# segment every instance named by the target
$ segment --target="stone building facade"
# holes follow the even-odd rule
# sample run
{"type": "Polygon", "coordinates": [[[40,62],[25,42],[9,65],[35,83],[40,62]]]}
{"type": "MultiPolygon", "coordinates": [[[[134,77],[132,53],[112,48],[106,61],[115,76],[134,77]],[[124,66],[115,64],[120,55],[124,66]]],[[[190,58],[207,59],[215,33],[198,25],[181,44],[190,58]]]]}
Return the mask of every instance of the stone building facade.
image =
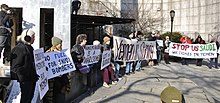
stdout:
{"type": "MultiPolygon", "coordinates": [[[[171,30],[170,13],[169,15],[170,10],[175,10],[175,14],[173,30],[189,36],[190,37],[195,38],[197,35],[194,33],[196,32],[200,33],[204,39],[208,41],[213,37],[211,36],[217,35],[220,30],[220,1],[218,0],[81,0],[85,6],[82,6],[82,9],[80,10],[80,14],[101,15],[108,16],[127,17],[129,16],[135,18],[138,22],[138,20],[142,22],[148,20],[149,22],[154,24],[152,27],[148,26],[143,26],[143,28],[147,28],[146,31],[151,31],[156,29],[161,31],[162,32],[166,32],[171,30]],[[154,22],[150,22],[151,20],[153,21],[154,19],[154,22]]],[[[138,30],[141,28],[137,22],[136,23],[136,27],[134,27],[138,30]]]]}

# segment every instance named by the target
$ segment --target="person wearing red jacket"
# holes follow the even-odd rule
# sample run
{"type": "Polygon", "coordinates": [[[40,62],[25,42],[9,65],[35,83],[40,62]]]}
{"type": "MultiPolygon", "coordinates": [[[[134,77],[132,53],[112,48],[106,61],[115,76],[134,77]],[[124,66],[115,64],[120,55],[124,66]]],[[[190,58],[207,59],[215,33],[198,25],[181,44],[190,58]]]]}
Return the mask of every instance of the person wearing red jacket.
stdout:
{"type": "MultiPolygon", "coordinates": [[[[192,44],[191,40],[186,36],[182,36],[180,39],[180,42],[182,42],[182,44],[192,44]]],[[[186,60],[187,59],[182,57],[182,65],[187,65],[188,64],[186,60]]]]}

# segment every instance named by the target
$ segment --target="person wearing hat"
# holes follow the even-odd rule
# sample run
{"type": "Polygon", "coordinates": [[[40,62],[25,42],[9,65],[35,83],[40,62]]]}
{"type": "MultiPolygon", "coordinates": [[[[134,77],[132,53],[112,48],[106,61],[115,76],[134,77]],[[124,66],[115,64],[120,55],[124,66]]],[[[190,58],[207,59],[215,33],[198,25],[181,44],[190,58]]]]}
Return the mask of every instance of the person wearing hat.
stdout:
{"type": "Polygon", "coordinates": [[[162,91],[160,95],[161,101],[161,103],[182,103],[184,101],[183,98],[182,94],[178,89],[173,86],[169,86],[167,87],[162,91]]]}
{"type": "MultiPolygon", "coordinates": [[[[46,103],[60,103],[65,101],[65,94],[69,92],[70,88],[70,77],[69,79],[68,74],[64,74],[64,75],[59,76],[48,80],[49,88],[48,92],[46,94],[43,99],[43,102],[46,103]]],[[[55,37],[52,37],[51,41],[52,47],[47,50],[46,52],[51,52],[58,51],[62,50],[62,40],[60,38],[53,36],[55,37]]]]}
{"type": "Polygon", "coordinates": [[[21,91],[21,96],[20,103],[31,103],[32,97],[33,99],[36,83],[37,81],[39,76],[37,75],[36,70],[34,64],[34,56],[33,52],[34,48],[31,45],[34,43],[35,39],[35,35],[34,31],[27,29],[29,30],[23,30],[21,34],[17,38],[18,44],[12,49],[11,54],[11,66],[10,70],[11,80],[16,80],[19,82],[21,91]],[[30,39],[25,39],[26,36],[30,37],[28,38],[30,39]]]}
{"type": "Polygon", "coordinates": [[[62,50],[62,40],[60,38],[53,36],[55,37],[52,37],[51,41],[52,47],[47,50],[46,52],[58,51],[62,50]]]}
{"type": "MultiPolygon", "coordinates": [[[[103,87],[110,88],[109,83],[114,84],[114,86],[117,82],[115,78],[113,67],[114,67],[113,63],[110,64],[106,67],[103,69],[103,87]]],[[[111,45],[111,40],[109,36],[105,36],[103,39],[103,47],[104,47],[103,51],[108,50],[112,49],[111,48],[110,43],[111,45]]]]}

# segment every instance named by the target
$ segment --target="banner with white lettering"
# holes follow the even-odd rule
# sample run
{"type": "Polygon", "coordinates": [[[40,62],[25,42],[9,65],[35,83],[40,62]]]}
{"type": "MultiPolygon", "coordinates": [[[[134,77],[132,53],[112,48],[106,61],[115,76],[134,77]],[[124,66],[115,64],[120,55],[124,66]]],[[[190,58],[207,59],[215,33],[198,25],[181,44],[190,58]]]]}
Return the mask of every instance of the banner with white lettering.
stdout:
{"type": "Polygon", "coordinates": [[[104,51],[103,51],[101,65],[101,71],[103,69],[109,65],[110,65],[111,61],[111,50],[106,50],[104,51]]]}
{"type": "Polygon", "coordinates": [[[180,57],[189,58],[216,58],[217,56],[217,47],[215,43],[203,44],[185,44],[175,43],[171,43],[170,46],[169,51],[169,55],[180,57]]]}
{"type": "Polygon", "coordinates": [[[117,61],[132,61],[141,60],[156,59],[156,41],[136,41],[132,41],[132,40],[121,37],[113,36],[114,50],[114,60],[117,61]]]}
{"type": "Polygon", "coordinates": [[[48,84],[47,74],[46,67],[45,63],[44,52],[43,48],[41,48],[33,51],[34,53],[35,66],[37,74],[40,76],[38,81],[37,83],[40,95],[40,99],[44,98],[43,97],[49,89],[48,84]]]}
{"type": "Polygon", "coordinates": [[[84,49],[84,58],[82,64],[83,65],[87,65],[97,63],[99,61],[99,57],[101,52],[101,46],[99,45],[86,45],[84,49]]]}
{"type": "Polygon", "coordinates": [[[73,71],[77,70],[76,69],[71,56],[70,51],[69,49],[65,49],[61,51],[49,52],[44,54],[45,58],[45,62],[47,73],[47,78],[50,79],[70,72],[73,71]]]}

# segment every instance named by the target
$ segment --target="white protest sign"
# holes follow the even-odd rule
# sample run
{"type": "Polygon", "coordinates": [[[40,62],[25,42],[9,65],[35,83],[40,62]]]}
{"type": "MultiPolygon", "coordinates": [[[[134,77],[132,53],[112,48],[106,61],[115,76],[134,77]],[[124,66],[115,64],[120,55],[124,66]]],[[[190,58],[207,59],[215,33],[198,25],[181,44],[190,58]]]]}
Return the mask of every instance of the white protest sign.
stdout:
{"type": "Polygon", "coordinates": [[[218,53],[220,54],[220,49],[218,49],[218,53]]]}
{"type": "Polygon", "coordinates": [[[161,47],[163,47],[163,40],[156,40],[157,44],[161,47]]]}
{"type": "Polygon", "coordinates": [[[169,50],[169,55],[180,57],[189,58],[216,58],[217,56],[217,47],[215,43],[203,44],[187,44],[173,43],[173,41],[170,45],[169,50]]]}
{"type": "Polygon", "coordinates": [[[101,70],[108,66],[109,64],[110,66],[111,60],[111,50],[106,50],[104,51],[103,51],[101,63],[101,70]]]}
{"type": "Polygon", "coordinates": [[[34,53],[35,66],[37,74],[40,76],[38,81],[37,83],[40,95],[40,99],[42,99],[44,95],[45,95],[49,88],[48,85],[47,73],[46,68],[44,55],[44,51],[43,48],[41,48],[33,51],[34,53]]]}
{"type": "Polygon", "coordinates": [[[82,64],[83,65],[87,65],[96,63],[99,61],[99,57],[101,52],[100,48],[101,50],[101,46],[99,45],[86,45],[84,49],[84,58],[82,64]]]}
{"type": "Polygon", "coordinates": [[[121,37],[113,36],[114,50],[114,60],[117,61],[130,61],[143,60],[154,59],[158,58],[156,56],[156,41],[141,41],[135,42],[125,38],[121,37]]]}
{"type": "Polygon", "coordinates": [[[49,79],[65,74],[70,72],[76,70],[76,69],[71,56],[70,51],[69,49],[65,49],[61,51],[51,52],[49,52],[44,54],[45,58],[46,69],[48,70],[47,73],[47,78],[49,79]]]}

